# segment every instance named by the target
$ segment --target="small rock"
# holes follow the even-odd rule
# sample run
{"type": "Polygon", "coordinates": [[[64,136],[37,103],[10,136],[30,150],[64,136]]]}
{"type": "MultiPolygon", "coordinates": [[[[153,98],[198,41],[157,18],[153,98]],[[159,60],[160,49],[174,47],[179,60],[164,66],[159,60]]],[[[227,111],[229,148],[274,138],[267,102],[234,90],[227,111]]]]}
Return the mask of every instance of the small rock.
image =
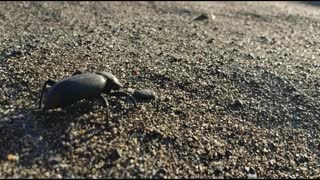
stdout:
{"type": "Polygon", "coordinates": [[[145,170],[141,165],[139,168],[139,172],[142,173],[146,172],[145,171],[145,170]]]}
{"type": "Polygon", "coordinates": [[[15,162],[19,160],[19,156],[11,154],[8,154],[7,156],[7,160],[10,161],[15,161],[15,162]]]}
{"type": "Polygon", "coordinates": [[[235,109],[239,109],[243,107],[244,105],[244,103],[239,99],[237,99],[231,103],[230,106],[231,108],[235,109]]]}
{"type": "Polygon", "coordinates": [[[131,88],[129,88],[126,90],[130,93],[133,93],[135,91],[131,88]]]}
{"type": "Polygon", "coordinates": [[[270,151],[266,148],[265,147],[262,151],[262,152],[267,153],[270,151]]]}
{"type": "Polygon", "coordinates": [[[155,138],[159,138],[163,137],[163,133],[160,131],[156,129],[154,130],[153,130],[149,133],[148,134],[149,136],[155,138]]]}
{"type": "Polygon", "coordinates": [[[247,174],[247,178],[250,179],[257,179],[257,174],[255,173],[253,174],[247,174]]]}
{"type": "Polygon", "coordinates": [[[46,172],[44,173],[45,177],[50,177],[50,172],[46,172]]]}
{"type": "Polygon", "coordinates": [[[215,152],[213,155],[214,158],[218,160],[220,160],[225,156],[223,154],[219,152],[215,152]]]}
{"type": "Polygon", "coordinates": [[[275,143],[271,142],[269,143],[268,144],[268,145],[271,151],[276,151],[277,147],[275,143]]]}
{"type": "Polygon", "coordinates": [[[133,94],[132,95],[136,100],[141,101],[148,101],[156,98],[156,96],[155,92],[149,89],[142,89],[140,90],[135,90],[133,94]]]}
{"type": "Polygon", "coordinates": [[[161,177],[165,176],[167,172],[166,171],[166,170],[162,168],[160,169],[156,172],[156,176],[161,177]]]}
{"type": "Polygon", "coordinates": [[[193,19],[195,21],[200,21],[209,19],[209,18],[207,14],[202,14],[193,19]]]}
{"type": "Polygon", "coordinates": [[[140,72],[139,69],[133,69],[132,72],[133,75],[139,75],[140,72]]]}
{"type": "Polygon", "coordinates": [[[309,161],[309,157],[306,155],[299,155],[298,160],[299,163],[304,163],[309,161]]]}
{"type": "Polygon", "coordinates": [[[215,168],[214,172],[215,176],[221,176],[223,172],[223,167],[222,166],[219,166],[215,167],[215,168]]]}
{"type": "Polygon", "coordinates": [[[275,159],[272,159],[268,162],[270,166],[274,166],[276,163],[275,159]]]}
{"type": "Polygon", "coordinates": [[[209,38],[207,41],[208,45],[209,44],[214,42],[214,39],[213,38],[209,38]]]}
{"type": "Polygon", "coordinates": [[[250,167],[247,167],[246,165],[245,170],[247,172],[251,171],[250,170],[250,167]]]}
{"type": "Polygon", "coordinates": [[[296,164],[293,160],[290,160],[289,163],[293,168],[296,164]]]}
{"type": "Polygon", "coordinates": [[[245,169],[247,173],[251,174],[255,174],[255,169],[251,167],[247,167],[246,165],[245,169]]]}
{"type": "Polygon", "coordinates": [[[224,144],[215,139],[212,140],[212,141],[215,146],[219,147],[223,147],[224,145],[224,144]]]}
{"type": "Polygon", "coordinates": [[[57,179],[62,179],[64,177],[60,174],[56,174],[55,177],[57,179]]]}
{"type": "Polygon", "coordinates": [[[215,15],[211,13],[211,18],[212,20],[216,19],[216,16],[215,15]]]}
{"type": "Polygon", "coordinates": [[[117,149],[112,149],[110,155],[112,160],[116,160],[122,157],[122,153],[121,150],[117,149]]]}
{"type": "Polygon", "coordinates": [[[225,153],[225,155],[228,159],[231,155],[232,156],[233,153],[229,150],[226,150],[225,153]]]}
{"type": "Polygon", "coordinates": [[[49,163],[53,164],[57,164],[61,162],[62,161],[62,157],[60,155],[56,155],[58,156],[50,157],[48,161],[49,161],[49,163]]]}
{"type": "Polygon", "coordinates": [[[7,52],[6,57],[15,57],[23,55],[23,51],[19,50],[14,50],[10,53],[8,53],[7,52]]]}

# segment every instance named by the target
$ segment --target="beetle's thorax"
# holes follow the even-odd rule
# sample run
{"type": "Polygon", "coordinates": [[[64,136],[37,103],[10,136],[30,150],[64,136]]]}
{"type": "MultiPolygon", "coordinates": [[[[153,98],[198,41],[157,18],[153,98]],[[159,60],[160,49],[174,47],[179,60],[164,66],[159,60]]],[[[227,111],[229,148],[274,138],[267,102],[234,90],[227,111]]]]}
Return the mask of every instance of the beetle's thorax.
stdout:
{"type": "Polygon", "coordinates": [[[98,72],[96,73],[104,77],[107,81],[104,91],[104,93],[108,94],[113,90],[119,90],[122,86],[122,85],[119,81],[113,74],[105,72],[98,72]]]}

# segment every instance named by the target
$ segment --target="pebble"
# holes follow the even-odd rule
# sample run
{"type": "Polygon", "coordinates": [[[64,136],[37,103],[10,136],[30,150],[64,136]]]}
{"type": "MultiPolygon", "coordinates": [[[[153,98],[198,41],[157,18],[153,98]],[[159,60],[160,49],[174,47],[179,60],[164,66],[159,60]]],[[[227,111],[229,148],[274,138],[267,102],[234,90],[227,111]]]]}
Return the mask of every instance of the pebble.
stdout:
{"type": "Polygon", "coordinates": [[[247,178],[250,179],[257,179],[258,177],[256,173],[252,174],[247,174],[247,178]]]}
{"type": "Polygon", "coordinates": [[[209,18],[210,17],[206,14],[202,14],[198,16],[193,19],[195,21],[199,21],[208,20],[209,18]]]}
{"type": "Polygon", "coordinates": [[[57,164],[61,162],[62,160],[62,159],[61,155],[56,155],[51,157],[50,157],[48,161],[53,164],[57,164]]]}
{"type": "Polygon", "coordinates": [[[237,99],[231,103],[230,106],[235,109],[238,109],[243,107],[244,105],[244,103],[239,99],[237,99]]]}
{"type": "Polygon", "coordinates": [[[7,156],[7,160],[10,161],[15,161],[13,162],[19,161],[19,156],[17,155],[12,154],[8,154],[7,156]]]}
{"type": "Polygon", "coordinates": [[[116,160],[122,157],[122,153],[120,149],[112,149],[110,153],[111,160],[112,159],[116,160]]]}
{"type": "Polygon", "coordinates": [[[143,89],[139,90],[135,90],[133,94],[132,95],[136,100],[141,101],[148,101],[152,100],[156,98],[156,96],[155,92],[150,89],[143,89]]]}
{"type": "Polygon", "coordinates": [[[63,176],[60,174],[56,174],[55,177],[57,179],[63,179],[63,176]]]}
{"type": "Polygon", "coordinates": [[[224,146],[224,144],[215,139],[213,140],[212,140],[215,146],[222,147],[224,146]]]}
{"type": "Polygon", "coordinates": [[[156,175],[160,177],[164,177],[166,175],[167,171],[166,170],[162,168],[163,169],[159,169],[156,173],[156,175]]]}

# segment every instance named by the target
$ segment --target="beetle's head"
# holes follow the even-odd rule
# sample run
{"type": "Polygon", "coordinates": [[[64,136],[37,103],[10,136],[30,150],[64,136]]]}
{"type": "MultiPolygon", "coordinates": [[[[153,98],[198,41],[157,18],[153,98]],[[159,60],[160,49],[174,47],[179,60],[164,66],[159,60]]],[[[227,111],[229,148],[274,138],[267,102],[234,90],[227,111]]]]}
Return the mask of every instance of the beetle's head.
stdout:
{"type": "Polygon", "coordinates": [[[116,78],[113,74],[106,72],[99,71],[101,72],[97,72],[97,74],[101,75],[106,78],[107,82],[105,89],[106,93],[108,93],[112,90],[119,90],[122,86],[123,85],[119,82],[118,78],[116,78]]]}

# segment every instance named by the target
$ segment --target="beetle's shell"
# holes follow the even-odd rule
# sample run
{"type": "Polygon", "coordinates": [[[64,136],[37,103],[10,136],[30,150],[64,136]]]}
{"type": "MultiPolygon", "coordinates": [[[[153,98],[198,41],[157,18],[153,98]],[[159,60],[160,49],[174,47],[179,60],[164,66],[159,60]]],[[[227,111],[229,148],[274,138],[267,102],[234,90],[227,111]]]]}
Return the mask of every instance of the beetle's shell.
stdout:
{"type": "Polygon", "coordinates": [[[85,73],[87,74],[82,74],[70,77],[66,79],[59,81],[50,88],[46,96],[44,104],[44,109],[51,109],[63,107],[67,106],[76,102],[83,99],[95,97],[100,95],[103,91],[106,85],[107,81],[103,76],[97,74],[91,73],[85,73]]]}

